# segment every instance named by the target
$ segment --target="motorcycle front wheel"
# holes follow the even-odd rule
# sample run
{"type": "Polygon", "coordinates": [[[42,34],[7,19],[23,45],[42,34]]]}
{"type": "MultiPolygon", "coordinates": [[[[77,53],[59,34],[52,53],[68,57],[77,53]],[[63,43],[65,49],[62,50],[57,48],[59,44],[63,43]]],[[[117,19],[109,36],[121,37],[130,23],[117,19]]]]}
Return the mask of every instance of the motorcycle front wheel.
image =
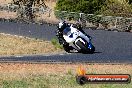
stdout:
{"type": "Polygon", "coordinates": [[[94,53],[95,49],[95,48],[92,44],[92,48],[90,49],[87,48],[87,45],[86,45],[80,41],[78,41],[76,42],[77,46],[79,46],[81,49],[78,51],[84,53],[85,54],[90,53],[94,53]]]}
{"type": "Polygon", "coordinates": [[[89,48],[89,53],[91,53],[91,54],[95,52],[95,48],[92,44],[92,48],[90,50],[89,48]]]}

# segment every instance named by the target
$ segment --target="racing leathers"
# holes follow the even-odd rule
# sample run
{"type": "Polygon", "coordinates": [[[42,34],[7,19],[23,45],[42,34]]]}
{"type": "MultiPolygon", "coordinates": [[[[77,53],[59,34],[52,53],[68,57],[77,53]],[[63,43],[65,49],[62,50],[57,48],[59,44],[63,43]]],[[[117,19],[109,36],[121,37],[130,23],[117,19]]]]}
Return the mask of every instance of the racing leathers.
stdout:
{"type": "MultiPolygon", "coordinates": [[[[69,42],[68,44],[65,39],[63,37],[63,31],[66,27],[70,27],[72,25],[65,22],[62,23],[59,23],[58,30],[57,31],[57,35],[56,36],[58,37],[59,41],[59,43],[63,45],[64,49],[64,50],[68,52],[73,49],[73,48],[69,46],[69,42]]],[[[91,39],[91,37],[85,33],[82,29],[81,25],[79,24],[73,24],[72,27],[76,28],[89,38],[91,39]]]]}

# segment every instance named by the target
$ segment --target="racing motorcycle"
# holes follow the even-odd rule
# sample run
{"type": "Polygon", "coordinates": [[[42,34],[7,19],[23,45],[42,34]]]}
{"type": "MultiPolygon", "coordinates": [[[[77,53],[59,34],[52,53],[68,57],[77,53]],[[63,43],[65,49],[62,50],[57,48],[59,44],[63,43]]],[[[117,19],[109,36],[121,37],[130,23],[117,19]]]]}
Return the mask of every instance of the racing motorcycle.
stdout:
{"type": "Polygon", "coordinates": [[[91,37],[88,37],[87,35],[82,32],[78,30],[78,28],[73,27],[72,23],[71,25],[65,25],[65,26],[64,28],[64,24],[62,21],[60,24],[59,22],[59,27],[57,31],[57,36],[59,40],[60,44],[63,44],[64,49],[66,52],[70,52],[70,50],[74,50],[72,49],[79,51],[77,52],[86,53],[94,53],[95,49],[95,47],[93,45],[91,41],[91,37]],[[63,41],[61,40],[66,41],[62,43],[61,41],[63,41]],[[60,30],[61,28],[61,32],[60,30]]]}

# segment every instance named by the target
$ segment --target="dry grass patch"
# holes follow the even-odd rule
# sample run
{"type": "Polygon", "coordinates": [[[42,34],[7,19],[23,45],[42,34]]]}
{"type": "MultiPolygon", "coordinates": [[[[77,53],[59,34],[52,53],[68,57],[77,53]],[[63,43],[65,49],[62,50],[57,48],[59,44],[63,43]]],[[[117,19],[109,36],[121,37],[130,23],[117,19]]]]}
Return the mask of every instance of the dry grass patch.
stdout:
{"type": "Polygon", "coordinates": [[[9,18],[15,19],[17,17],[17,13],[15,12],[10,12],[4,11],[0,11],[0,18],[11,19],[9,18]]]}
{"type": "Polygon", "coordinates": [[[53,74],[64,75],[70,72],[71,73],[74,75],[78,74],[77,73],[78,68],[81,66],[85,69],[87,74],[132,74],[132,65],[130,64],[127,65],[127,64],[116,65],[115,63],[114,65],[108,64],[109,65],[103,64],[32,64],[20,63],[22,64],[16,63],[0,63],[0,73],[9,74],[13,74],[13,75],[17,74],[21,75],[32,74],[32,75],[39,74],[53,74]]]}
{"type": "Polygon", "coordinates": [[[88,85],[81,86],[76,83],[76,80],[75,75],[76,77],[78,67],[81,65],[86,69],[88,74],[94,73],[95,74],[108,74],[106,73],[113,74],[128,74],[132,75],[132,65],[114,65],[96,64],[58,64],[22,64],[16,63],[18,64],[10,63],[1,63],[0,66],[0,87],[3,88],[132,88],[132,83],[128,84],[86,84],[88,85]]]}
{"type": "Polygon", "coordinates": [[[10,35],[0,34],[0,55],[15,55],[30,54],[40,54],[49,53],[53,53],[60,52],[61,50],[57,48],[57,50],[52,43],[50,41],[38,40],[40,39],[27,38],[15,36],[10,35]]]}

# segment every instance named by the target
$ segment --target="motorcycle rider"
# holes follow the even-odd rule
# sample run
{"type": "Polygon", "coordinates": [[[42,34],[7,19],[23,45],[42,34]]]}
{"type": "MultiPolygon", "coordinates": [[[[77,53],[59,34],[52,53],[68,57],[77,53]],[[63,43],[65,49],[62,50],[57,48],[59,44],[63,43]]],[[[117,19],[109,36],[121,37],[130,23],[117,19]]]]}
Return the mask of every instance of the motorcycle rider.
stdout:
{"type": "MultiPolygon", "coordinates": [[[[61,22],[60,22],[58,26],[57,35],[56,35],[57,37],[58,35],[59,43],[63,45],[65,51],[70,52],[70,50],[73,50],[73,48],[69,46],[69,42],[68,44],[65,39],[63,37],[63,30],[66,28],[71,26],[71,24],[70,24],[65,21],[61,22]]],[[[77,23],[76,24],[72,24],[72,27],[76,28],[80,31],[90,39],[91,39],[91,36],[87,35],[82,29],[82,28],[81,24],[77,23]]]]}
{"type": "Polygon", "coordinates": [[[65,51],[70,52],[70,50],[74,49],[71,47],[69,47],[69,43],[67,43],[63,37],[63,31],[66,27],[70,27],[70,25],[64,21],[59,23],[56,36],[58,37],[60,45],[61,44],[62,44],[65,51]]]}

